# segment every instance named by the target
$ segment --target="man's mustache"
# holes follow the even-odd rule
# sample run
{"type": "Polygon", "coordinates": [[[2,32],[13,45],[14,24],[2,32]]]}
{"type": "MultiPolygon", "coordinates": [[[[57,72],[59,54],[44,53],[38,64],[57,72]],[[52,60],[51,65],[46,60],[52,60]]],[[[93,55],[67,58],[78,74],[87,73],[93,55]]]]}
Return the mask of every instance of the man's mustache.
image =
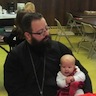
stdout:
{"type": "Polygon", "coordinates": [[[51,36],[44,36],[46,37],[41,40],[43,41],[50,40],[51,38],[51,36]]]}

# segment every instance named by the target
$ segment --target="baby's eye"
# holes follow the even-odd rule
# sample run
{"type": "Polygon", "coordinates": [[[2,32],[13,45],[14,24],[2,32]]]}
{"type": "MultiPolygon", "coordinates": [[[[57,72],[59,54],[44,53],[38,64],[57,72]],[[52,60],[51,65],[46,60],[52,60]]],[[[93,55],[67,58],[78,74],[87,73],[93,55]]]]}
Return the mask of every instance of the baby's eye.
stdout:
{"type": "Polygon", "coordinates": [[[64,68],[65,68],[65,66],[61,66],[64,68]]]}

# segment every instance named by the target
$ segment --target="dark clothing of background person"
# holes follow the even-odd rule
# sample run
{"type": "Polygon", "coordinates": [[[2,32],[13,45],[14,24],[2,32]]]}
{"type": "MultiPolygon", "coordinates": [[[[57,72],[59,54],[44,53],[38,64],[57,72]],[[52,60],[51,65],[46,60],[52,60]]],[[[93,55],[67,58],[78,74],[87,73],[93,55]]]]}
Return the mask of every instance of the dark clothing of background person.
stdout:
{"type": "Polygon", "coordinates": [[[8,37],[6,36],[3,38],[4,42],[8,44],[10,47],[14,47],[20,43],[25,39],[19,36],[21,35],[22,36],[21,32],[23,31],[19,28],[13,28],[13,29],[11,33],[8,37]]]}
{"type": "Polygon", "coordinates": [[[7,43],[10,47],[14,47],[20,43],[24,40],[24,36],[23,32],[21,28],[21,23],[23,16],[28,12],[26,12],[22,10],[20,10],[19,12],[18,10],[15,20],[15,26],[12,31],[11,33],[8,37],[6,36],[3,38],[5,43],[7,43]]]}
{"type": "MultiPolygon", "coordinates": [[[[44,91],[44,95],[42,96],[56,96],[56,95],[58,88],[56,84],[56,77],[57,73],[60,69],[59,65],[60,63],[60,59],[62,55],[67,54],[71,54],[73,55],[70,49],[69,49],[64,45],[59,42],[53,41],[52,40],[51,47],[45,50],[38,50],[34,47],[28,44],[28,42],[24,41],[21,43],[12,50],[8,55],[6,61],[4,65],[4,84],[6,91],[7,89],[8,95],[9,96],[41,96],[39,92],[39,91],[35,76],[34,75],[32,64],[30,58],[29,51],[28,53],[28,48],[30,48],[33,59],[35,65],[36,71],[38,78],[40,86],[42,82],[42,72],[44,64],[43,59],[44,61],[44,53],[47,53],[45,54],[46,58],[45,69],[45,74],[44,91]]],[[[81,70],[82,71],[86,74],[86,79],[84,88],[84,92],[92,92],[92,87],[90,79],[88,75],[88,73],[86,69],[82,66],[78,60],[76,60],[76,64],[81,70]]]]}

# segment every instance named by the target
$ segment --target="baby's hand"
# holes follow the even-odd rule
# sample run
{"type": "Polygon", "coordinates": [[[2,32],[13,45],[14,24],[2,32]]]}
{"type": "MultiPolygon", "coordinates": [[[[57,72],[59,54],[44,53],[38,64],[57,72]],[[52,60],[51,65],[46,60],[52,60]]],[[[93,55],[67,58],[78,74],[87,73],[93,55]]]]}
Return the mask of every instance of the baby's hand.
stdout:
{"type": "Polygon", "coordinates": [[[66,83],[69,84],[74,81],[74,77],[72,76],[70,76],[66,78],[66,83]]]}

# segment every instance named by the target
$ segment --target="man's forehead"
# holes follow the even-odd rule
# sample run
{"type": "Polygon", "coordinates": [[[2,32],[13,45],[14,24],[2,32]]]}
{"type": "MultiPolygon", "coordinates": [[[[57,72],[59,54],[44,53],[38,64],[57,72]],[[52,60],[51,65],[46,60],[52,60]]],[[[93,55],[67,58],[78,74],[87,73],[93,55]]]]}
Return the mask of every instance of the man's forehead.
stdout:
{"type": "Polygon", "coordinates": [[[31,22],[32,29],[34,30],[39,29],[37,30],[44,28],[46,26],[47,26],[46,20],[44,18],[40,18],[42,19],[35,20],[31,22]]]}
{"type": "Polygon", "coordinates": [[[45,18],[42,18],[34,20],[31,22],[32,25],[40,23],[42,23],[46,22],[45,18]]]}

